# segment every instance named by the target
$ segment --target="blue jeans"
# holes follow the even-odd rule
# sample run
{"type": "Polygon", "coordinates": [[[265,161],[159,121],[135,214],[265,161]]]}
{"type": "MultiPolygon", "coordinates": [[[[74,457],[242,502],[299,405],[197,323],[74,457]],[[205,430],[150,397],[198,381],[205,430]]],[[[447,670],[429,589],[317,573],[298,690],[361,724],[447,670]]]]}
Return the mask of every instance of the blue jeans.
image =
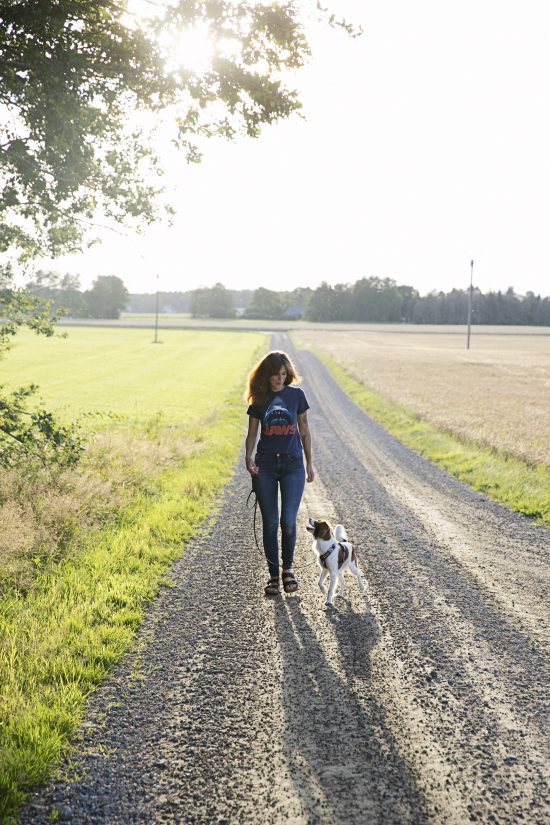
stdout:
{"type": "Polygon", "coordinates": [[[258,475],[254,477],[253,484],[262,516],[264,550],[271,576],[279,576],[279,561],[278,538],[279,518],[278,495],[280,487],[281,499],[281,513],[280,520],[283,569],[292,568],[296,538],[296,527],[297,515],[305,484],[305,472],[302,454],[278,453],[274,454],[256,453],[255,462],[259,469],[258,475]]]}

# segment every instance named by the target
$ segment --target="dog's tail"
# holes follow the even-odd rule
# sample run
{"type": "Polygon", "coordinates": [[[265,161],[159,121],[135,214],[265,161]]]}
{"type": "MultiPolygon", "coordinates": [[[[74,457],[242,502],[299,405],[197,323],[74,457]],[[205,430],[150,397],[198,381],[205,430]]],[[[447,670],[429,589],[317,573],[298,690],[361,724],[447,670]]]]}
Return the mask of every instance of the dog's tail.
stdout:
{"type": "Polygon", "coordinates": [[[337,524],[335,528],[335,537],[337,541],[347,542],[348,541],[346,536],[345,529],[342,524],[337,524]]]}

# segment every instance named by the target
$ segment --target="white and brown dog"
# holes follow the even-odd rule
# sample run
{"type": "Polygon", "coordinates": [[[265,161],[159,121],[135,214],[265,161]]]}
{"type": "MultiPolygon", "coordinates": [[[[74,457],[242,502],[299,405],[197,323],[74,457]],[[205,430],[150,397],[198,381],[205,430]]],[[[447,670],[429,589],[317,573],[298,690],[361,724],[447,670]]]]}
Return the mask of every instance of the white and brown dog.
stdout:
{"type": "Polygon", "coordinates": [[[317,520],[309,518],[306,528],[314,536],[313,549],[322,572],[318,583],[322,592],[326,594],[325,577],[330,576],[329,587],[326,601],[326,605],[333,605],[333,600],[337,583],[339,583],[338,596],[343,597],[345,593],[344,572],[348,568],[357,579],[361,591],[365,592],[365,586],[361,572],[356,563],[356,553],[351,543],[347,541],[344,527],[338,523],[333,531],[331,524],[325,520],[317,520]]]}

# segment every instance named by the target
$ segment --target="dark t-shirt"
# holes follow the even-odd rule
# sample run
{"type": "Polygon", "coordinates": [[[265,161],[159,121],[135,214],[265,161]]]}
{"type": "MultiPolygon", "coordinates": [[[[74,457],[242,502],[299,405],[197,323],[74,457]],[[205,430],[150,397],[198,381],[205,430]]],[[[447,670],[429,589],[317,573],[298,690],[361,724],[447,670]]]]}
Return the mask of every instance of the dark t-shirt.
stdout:
{"type": "Polygon", "coordinates": [[[270,392],[266,403],[262,406],[252,405],[248,406],[247,415],[259,419],[261,423],[261,435],[256,450],[261,453],[282,453],[301,454],[302,448],[298,427],[298,416],[310,408],[302,388],[286,386],[278,393],[270,392]]]}

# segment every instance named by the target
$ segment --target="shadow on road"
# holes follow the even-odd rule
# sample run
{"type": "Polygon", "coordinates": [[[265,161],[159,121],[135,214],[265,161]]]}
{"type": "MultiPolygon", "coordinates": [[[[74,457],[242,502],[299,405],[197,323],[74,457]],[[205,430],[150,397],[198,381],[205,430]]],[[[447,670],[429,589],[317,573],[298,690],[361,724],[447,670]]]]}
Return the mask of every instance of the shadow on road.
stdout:
{"type": "Polygon", "coordinates": [[[304,815],[319,823],[400,823],[428,823],[424,801],[385,721],[385,712],[372,693],[370,678],[370,655],[378,639],[377,625],[369,612],[356,612],[349,602],[343,602],[339,611],[327,614],[319,610],[319,626],[313,629],[298,598],[275,601],[275,625],[283,663],[283,705],[285,718],[283,750],[296,795],[300,798],[304,815]]]}

